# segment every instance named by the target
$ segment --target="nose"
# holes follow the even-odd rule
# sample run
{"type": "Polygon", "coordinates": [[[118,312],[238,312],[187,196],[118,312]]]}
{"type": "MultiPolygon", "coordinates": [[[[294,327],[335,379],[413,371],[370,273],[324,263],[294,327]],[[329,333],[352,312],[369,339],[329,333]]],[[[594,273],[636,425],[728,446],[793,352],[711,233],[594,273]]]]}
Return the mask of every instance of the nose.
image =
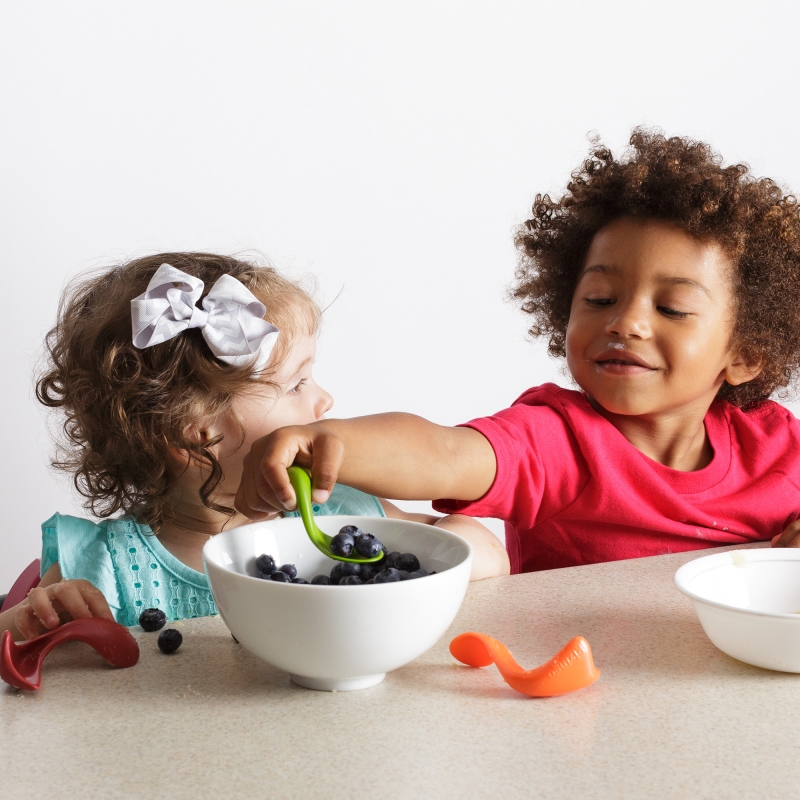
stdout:
{"type": "Polygon", "coordinates": [[[316,400],[314,408],[314,411],[316,419],[322,419],[326,413],[330,410],[334,402],[332,395],[325,390],[319,387],[319,395],[316,400]]]}
{"type": "Polygon", "coordinates": [[[645,304],[632,300],[627,302],[619,301],[613,305],[605,329],[607,334],[621,338],[636,338],[645,339],[651,335],[650,311],[645,304]]]}

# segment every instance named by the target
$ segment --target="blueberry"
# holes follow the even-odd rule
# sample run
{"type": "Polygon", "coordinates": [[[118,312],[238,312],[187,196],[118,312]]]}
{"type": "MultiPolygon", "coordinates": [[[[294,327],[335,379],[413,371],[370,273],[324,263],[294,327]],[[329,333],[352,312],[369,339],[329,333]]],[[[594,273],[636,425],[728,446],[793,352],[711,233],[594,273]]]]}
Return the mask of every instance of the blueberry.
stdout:
{"type": "Polygon", "coordinates": [[[262,554],[256,558],[255,565],[257,570],[264,576],[269,576],[275,571],[276,565],[273,557],[267,554],[262,554]]]}
{"type": "Polygon", "coordinates": [[[331,570],[329,579],[331,585],[338,585],[343,575],[342,567],[344,562],[337,562],[335,566],[331,570]]]}
{"type": "Polygon", "coordinates": [[[408,577],[410,573],[406,570],[398,570],[400,574],[400,580],[406,580],[408,577]]]}
{"type": "Polygon", "coordinates": [[[387,554],[385,559],[382,563],[385,568],[396,568],[397,564],[397,560],[400,558],[401,554],[396,551],[392,551],[387,554]]]}
{"type": "Polygon", "coordinates": [[[415,571],[420,569],[420,563],[418,558],[412,553],[403,553],[397,560],[395,566],[398,569],[410,572],[415,571]]]}
{"type": "Polygon", "coordinates": [[[365,586],[367,584],[374,584],[375,582],[374,578],[371,578],[365,582],[365,586]]]}
{"type": "Polygon", "coordinates": [[[343,533],[341,532],[333,537],[330,543],[331,552],[335,555],[345,557],[349,557],[353,552],[355,541],[353,536],[349,533],[343,533]]]}
{"type": "Polygon", "coordinates": [[[409,580],[424,577],[428,575],[428,573],[424,569],[420,569],[415,571],[409,572],[404,580],[409,580]]]}
{"type": "Polygon", "coordinates": [[[367,582],[383,569],[383,568],[376,563],[369,563],[367,564],[362,564],[361,567],[360,576],[364,582],[367,582]]]}
{"type": "Polygon", "coordinates": [[[373,535],[368,533],[364,533],[355,538],[355,549],[357,554],[365,558],[372,558],[377,556],[381,553],[383,546],[381,542],[373,535]]]}
{"type": "Polygon", "coordinates": [[[388,567],[375,575],[374,578],[374,584],[383,583],[396,582],[401,580],[401,573],[395,568],[388,567]]]}
{"type": "Polygon", "coordinates": [[[341,562],[343,576],[349,576],[356,575],[360,577],[363,566],[357,563],[341,562]]]}
{"type": "Polygon", "coordinates": [[[270,580],[277,582],[291,582],[292,579],[289,576],[289,575],[281,570],[277,570],[269,576],[270,580]]]}
{"type": "Polygon", "coordinates": [[[295,579],[297,576],[297,570],[294,564],[285,564],[279,567],[279,571],[283,572],[284,574],[288,575],[291,580],[295,579]]]}
{"type": "Polygon", "coordinates": [[[145,631],[152,632],[163,628],[166,623],[166,615],[162,610],[154,608],[149,608],[142,611],[138,620],[139,624],[145,631]]]}
{"type": "Polygon", "coordinates": [[[165,629],[159,634],[158,641],[158,646],[162,653],[169,654],[173,653],[181,646],[183,638],[181,633],[175,629],[165,629]]]}
{"type": "Polygon", "coordinates": [[[339,585],[359,585],[363,583],[361,577],[357,575],[348,575],[341,580],[339,585]]]}
{"type": "Polygon", "coordinates": [[[328,585],[332,583],[330,577],[322,574],[320,574],[313,577],[310,584],[319,585],[328,585]]]}
{"type": "Polygon", "coordinates": [[[308,581],[305,580],[301,578],[293,578],[291,582],[295,584],[308,584],[308,581]]]}
{"type": "Polygon", "coordinates": [[[357,526],[353,525],[346,525],[341,528],[339,532],[341,534],[345,533],[350,535],[355,538],[357,536],[362,534],[362,532],[357,526]]]}

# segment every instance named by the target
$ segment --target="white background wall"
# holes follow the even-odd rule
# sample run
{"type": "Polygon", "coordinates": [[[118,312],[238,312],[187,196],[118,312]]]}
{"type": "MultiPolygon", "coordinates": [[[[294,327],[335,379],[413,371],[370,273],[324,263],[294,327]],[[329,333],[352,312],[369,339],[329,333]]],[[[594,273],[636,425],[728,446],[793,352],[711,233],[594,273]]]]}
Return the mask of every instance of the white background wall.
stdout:
{"type": "Polygon", "coordinates": [[[503,299],[516,262],[511,229],[524,220],[536,191],[559,192],[588,149],[587,132],[595,130],[616,150],[639,122],[710,141],[730,161],[746,160],[756,170],[800,190],[798,71],[800,12],[793,2],[579,2],[427,0],[303,2],[71,2],[0,4],[0,234],[2,378],[2,524],[0,528],[0,593],[40,550],[39,524],[54,511],[80,512],[68,483],[48,472],[49,438],[31,389],[34,366],[65,280],[86,267],[167,249],[260,250],[290,274],[317,274],[322,300],[338,299],[328,311],[317,364],[317,379],[336,396],[335,414],[342,416],[397,409],[418,413],[442,423],[455,423],[505,407],[528,385],[564,378],[541,344],[526,342],[524,316],[503,299]]]}

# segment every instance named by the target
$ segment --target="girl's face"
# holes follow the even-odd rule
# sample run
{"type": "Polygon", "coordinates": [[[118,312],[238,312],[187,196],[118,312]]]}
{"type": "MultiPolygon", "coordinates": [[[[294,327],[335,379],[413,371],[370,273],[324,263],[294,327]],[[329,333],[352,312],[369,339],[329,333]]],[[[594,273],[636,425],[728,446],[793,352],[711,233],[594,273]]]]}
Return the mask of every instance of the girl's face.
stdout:
{"type": "Polygon", "coordinates": [[[731,281],[733,264],[718,244],[699,241],[678,228],[665,223],[621,218],[601,229],[593,239],[574,292],[566,338],[567,364],[576,382],[604,411],[621,415],[664,415],[695,408],[704,414],[723,382],[742,383],[754,376],[730,346],[734,314],[734,296],[731,281]]]}
{"type": "Polygon", "coordinates": [[[291,352],[272,379],[279,387],[277,397],[275,387],[258,386],[233,402],[233,415],[218,422],[208,431],[208,435],[224,434],[218,453],[225,477],[218,491],[218,496],[235,494],[241,477],[244,459],[255,441],[280,427],[307,424],[322,419],[333,405],[333,397],[313,380],[312,371],[316,350],[316,336],[299,333],[294,341],[291,352]],[[240,420],[244,432],[244,438],[234,419],[234,415],[240,420]]]}

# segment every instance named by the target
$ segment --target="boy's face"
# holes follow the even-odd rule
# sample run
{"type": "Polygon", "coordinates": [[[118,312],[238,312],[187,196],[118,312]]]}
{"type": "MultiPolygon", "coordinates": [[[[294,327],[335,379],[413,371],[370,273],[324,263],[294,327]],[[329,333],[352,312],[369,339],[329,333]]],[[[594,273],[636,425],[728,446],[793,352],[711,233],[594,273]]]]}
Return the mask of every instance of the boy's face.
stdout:
{"type": "Polygon", "coordinates": [[[661,417],[695,411],[704,414],[725,379],[736,385],[754,376],[731,349],[731,334],[734,317],[734,295],[731,283],[733,264],[717,243],[699,241],[679,228],[665,223],[620,218],[600,230],[593,239],[574,292],[566,338],[567,363],[574,379],[598,406],[610,414],[661,417]]]}

